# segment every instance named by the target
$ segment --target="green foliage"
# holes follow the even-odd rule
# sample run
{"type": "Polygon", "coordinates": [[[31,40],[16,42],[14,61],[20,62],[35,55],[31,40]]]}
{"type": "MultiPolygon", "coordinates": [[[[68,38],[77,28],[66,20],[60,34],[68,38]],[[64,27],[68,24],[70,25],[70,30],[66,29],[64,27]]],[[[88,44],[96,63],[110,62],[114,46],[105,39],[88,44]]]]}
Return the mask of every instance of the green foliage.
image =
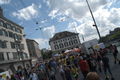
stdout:
{"type": "MultiPolygon", "coordinates": [[[[104,42],[113,41],[119,39],[120,39],[120,30],[115,31],[114,29],[114,32],[113,30],[114,34],[110,34],[103,37],[101,37],[100,42],[104,42]]],[[[116,29],[117,29],[117,28],[116,27],[116,29]]]]}
{"type": "Polygon", "coordinates": [[[41,53],[44,60],[47,59],[48,59],[52,57],[52,51],[50,50],[45,52],[42,50],[41,49],[41,53]]]}

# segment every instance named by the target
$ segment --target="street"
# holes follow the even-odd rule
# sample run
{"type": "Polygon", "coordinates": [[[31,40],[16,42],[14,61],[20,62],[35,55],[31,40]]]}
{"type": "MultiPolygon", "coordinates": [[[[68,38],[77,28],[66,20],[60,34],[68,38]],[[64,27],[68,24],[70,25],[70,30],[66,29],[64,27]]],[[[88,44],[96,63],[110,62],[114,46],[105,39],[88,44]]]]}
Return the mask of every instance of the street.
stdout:
{"type": "MultiPolygon", "coordinates": [[[[118,64],[114,64],[114,59],[112,53],[110,53],[106,56],[108,56],[110,61],[109,64],[110,62],[110,67],[113,74],[114,79],[116,80],[120,80],[120,64],[116,63],[118,64]]],[[[98,72],[101,78],[101,80],[104,80],[105,78],[104,73],[103,69],[101,73],[99,72],[98,72]]],[[[58,71],[56,74],[56,79],[58,80],[62,80],[61,76],[60,75],[58,71]]],[[[119,45],[118,50],[119,52],[118,57],[120,60],[120,47],[119,45]]],[[[80,77],[79,75],[80,79],[81,80],[83,80],[83,76],[80,72],[80,77]]],[[[109,74],[108,73],[108,75],[109,75],[109,74]]]]}

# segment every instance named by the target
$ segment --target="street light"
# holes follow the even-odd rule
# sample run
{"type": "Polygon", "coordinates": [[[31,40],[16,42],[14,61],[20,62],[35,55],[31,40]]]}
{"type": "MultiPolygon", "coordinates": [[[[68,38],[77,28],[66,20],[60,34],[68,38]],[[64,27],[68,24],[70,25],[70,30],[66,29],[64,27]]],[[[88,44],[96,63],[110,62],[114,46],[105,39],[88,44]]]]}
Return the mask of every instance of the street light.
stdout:
{"type": "Polygon", "coordinates": [[[94,25],[96,29],[100,40],[101,38],[101,36],[98,28],[94,17],[92,11],[88,2],[88,0],[86,0],[87,5],[91,14],[92,18],[94,22],[94,23],[93,27],[94,25]]]}

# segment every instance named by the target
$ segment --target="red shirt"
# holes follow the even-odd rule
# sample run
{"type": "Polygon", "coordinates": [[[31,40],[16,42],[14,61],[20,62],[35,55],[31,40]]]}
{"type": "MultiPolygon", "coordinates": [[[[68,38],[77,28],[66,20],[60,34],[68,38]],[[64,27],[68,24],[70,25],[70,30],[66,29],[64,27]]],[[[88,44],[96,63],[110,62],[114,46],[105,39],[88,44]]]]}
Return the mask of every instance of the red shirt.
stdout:
{"type": "Polygon", "coordinates": [[[82,72],[86,71],[85,72],[88,71],[89,71],[89,66],[86,60],[80,60],[79,64],[81,71],[84,71],[82,72]]]}

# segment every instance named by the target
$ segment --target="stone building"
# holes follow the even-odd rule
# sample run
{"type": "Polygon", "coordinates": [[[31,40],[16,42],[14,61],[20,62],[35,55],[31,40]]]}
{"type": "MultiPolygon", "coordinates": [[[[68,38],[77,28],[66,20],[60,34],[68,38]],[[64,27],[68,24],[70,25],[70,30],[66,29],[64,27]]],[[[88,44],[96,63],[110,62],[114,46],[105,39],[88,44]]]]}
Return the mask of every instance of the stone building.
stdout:
{"type": "Polygon", "coordinates": [[[54,51],[61,51],[59,52],[64,51],[65,51],[65,50],[74,48],[79,47],[81,47],[81,43],[79,38],[78,33],[68,32],[69,31],[65,31],[63,32],[57,33],[49,40],[49,44],[53,52],[54,51]]]}
{"type": "Polygon", "coordinates": [[[41,52],[39,46],[39,44],[34,40],[30,39],[26,39],[29,53],[31,60],[32,58],[32,63],[35,64],[39,59],[40,61],[42,57],[41,56],[41,52]]]}
{"type": "Polygon", "coordinates": [[[14,72],[16,71],[18,66],[26,67],[26,65],[30,66],[30,60],[27,47],[26,43],[26,39],[24,37],[24,28],[8,19],[3,16],[3,11],[0,7],[0,72],[7,71],[14,72]]]}

